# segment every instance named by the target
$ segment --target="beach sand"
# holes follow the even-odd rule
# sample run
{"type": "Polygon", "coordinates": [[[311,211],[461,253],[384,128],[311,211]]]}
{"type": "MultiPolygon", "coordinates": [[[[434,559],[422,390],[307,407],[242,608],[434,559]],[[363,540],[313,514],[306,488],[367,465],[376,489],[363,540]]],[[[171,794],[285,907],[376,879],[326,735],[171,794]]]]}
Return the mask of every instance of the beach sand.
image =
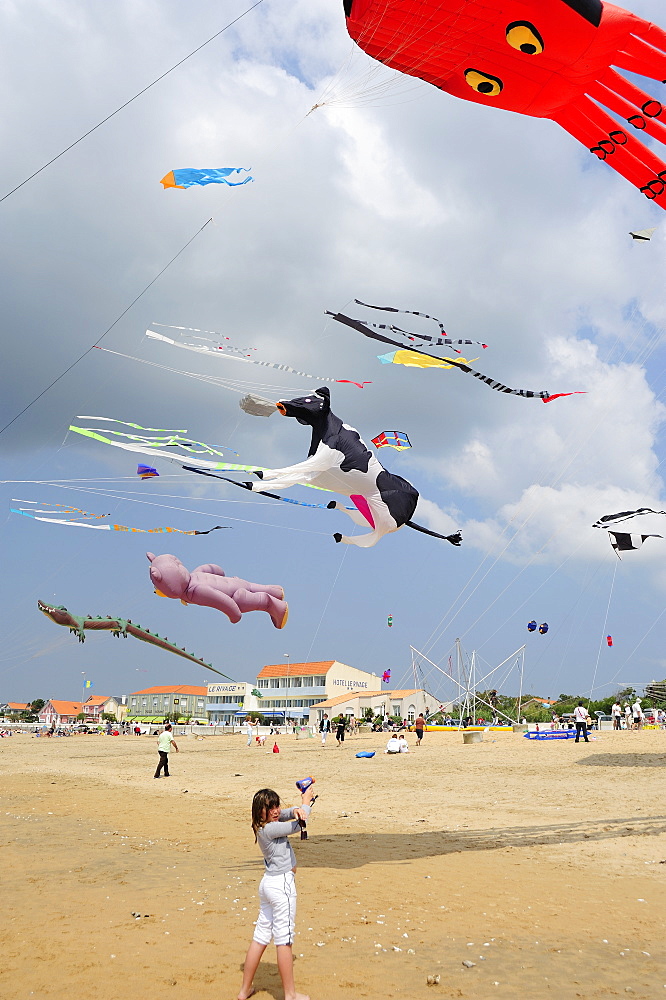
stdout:
{"type": "MultiPolygon", "coordinates": [[[[129,997],[234,998],[239,990],[243,957],[252,934],[262,865],[249,825],[250,801],[258,787],[275,787],[288,805],[298,801],[294,780],[314,773],[320,796],[309,824],[309,841],[296,840],[299,897],[295,951],[296,986],[315,1000],[335,998],[544,998],[666,997],[666,806],[663,802],[666,732],[602,733],[590,744],[527,741],[518,734],[486,733],[483,744],[463,746],[460,734],[427,733],[421,748],[400,756],[384,756],[385,736],[367,734],[321,750],[318,741],[279,737],[280,755],[246,744],[244,735],[178,739],[182,752],[171,756],[172,778],[155,781],[156,740],[145,737],[81,737],[49,740],[20,735],[0,741],[0,828],[3,857],[0,984],[1,1000],[60,998],[111,1000],[129,997]],[[377,749],[374,759],[355,759],[360,749],[377,749]],[[427,986],[428,976],[440,976],[439,984],[427,986]]],[[[283,996],[271,945],[255,979],[259,999],[283,996]]]]}

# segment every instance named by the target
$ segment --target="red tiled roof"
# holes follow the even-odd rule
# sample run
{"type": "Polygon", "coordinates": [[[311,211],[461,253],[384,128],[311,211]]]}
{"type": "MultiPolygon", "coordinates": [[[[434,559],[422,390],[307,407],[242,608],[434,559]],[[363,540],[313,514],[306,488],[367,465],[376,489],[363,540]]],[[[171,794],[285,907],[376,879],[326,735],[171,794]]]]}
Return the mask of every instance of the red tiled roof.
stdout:
{"type": "Polygon", "coordinates": [[[91,696],[84,702],[85,706],[101,706],[108,700],[108,696],[91,696]]]}
{"type": "Polygon", "coordinates": [[[53,708],[58,715],[76,715],[82,712],[81,704],[77,702],[61,700],[50,699],[45,708],[49,705],[53,708]]]}
{"type": "Polygon", "coordinates": [[[14,711],[24,711],[29,708],[29,704],[21,703],[7,703],[7,709],[14,711]]]}
{"type": "Polygon", "coordinates": [[[189,694],[203,696],[207,696],[207,687],[203,686],[182,685],[178,686],[158,686],[133,692],[130,694],[135,695],[162,694],[189,694]]]}
{"type": "Polygon", "coordinates": [[[288,676],[308,676],[326,674],[336,661],[321,661],[309,663],[282,663],[267,665],[257,674],[257,678],[288,676]]]}

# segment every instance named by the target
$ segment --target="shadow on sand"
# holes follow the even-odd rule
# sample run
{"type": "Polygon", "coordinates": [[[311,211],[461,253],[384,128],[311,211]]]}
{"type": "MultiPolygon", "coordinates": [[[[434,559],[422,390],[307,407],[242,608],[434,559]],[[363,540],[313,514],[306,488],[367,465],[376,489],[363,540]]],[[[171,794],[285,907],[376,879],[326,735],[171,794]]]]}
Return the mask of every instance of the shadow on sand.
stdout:
{"type": "Polygon", "coordinates": [[[632,754],[593,754],[576,762],[580,766],[588,766],[629,767],[666,767],[666,753],[659,754],[639,753],[632,754]]]}
{"type": "MultiPolygon", "coordinates": [[[[590,841],[598,841],[623,837],[654,836],[666,833],[666,816],[654,816],[603,820],[584,820],[573,823],[491,828],[482,830],[426,831],[407,834],[379,833],[375,834],[361,833],[354,835],[348,832],[327,836],[319,836],[313,829],[308,846],[298,851],[298,863],[300,868],[326,868],[351,869],[375,862],[394,862],[437,857],[465,851],[487,851],[504,849],[508,847],[527,848],[539,845],[559,845],[590,841]]],[[[238,867],[256,868],[254,861],[238,867]]]]}

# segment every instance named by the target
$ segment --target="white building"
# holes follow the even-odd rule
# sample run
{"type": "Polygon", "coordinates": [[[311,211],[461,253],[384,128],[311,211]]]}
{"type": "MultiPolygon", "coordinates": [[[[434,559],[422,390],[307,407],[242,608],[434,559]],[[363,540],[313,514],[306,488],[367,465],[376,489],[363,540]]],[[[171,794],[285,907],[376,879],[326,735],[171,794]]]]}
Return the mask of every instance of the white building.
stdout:
{"type": "Polygon", "coordinates": [[[249,714],[262,712],[261,702],[257,695],[255,686],[247,682],[223,682],[221,683],[209,683],[207,687],[207,698],[206,709],[209,721],[218,724],[229,724],[235,722],[249,714]]]}
{"type": "Polygon", "coordinates": [[[365,717],[367,709],[371,709],[374,716],[381,715],[398,716],[412,723],[419,714],[432,714],[438,712],[441,702],[423,689],[400,689],[398,690],[386,690],[352,691],[323,700],[313,705],[309,711],[309,723],[316,726],[326,713],[331,718],[341,715],[349,717],[354,716],[357,720],[365,717]]]}
{"type": "Polygon", "coordinates": [[[257,676],[257,688],[262,694],[258,709],[264,716],[308,721],[313,707],[344,692],[365,692],[376,691],[381,685],[380,678],[374,673],[369,673],[334,660],[302,663],[278,663],[264,666],[257,676]]]}

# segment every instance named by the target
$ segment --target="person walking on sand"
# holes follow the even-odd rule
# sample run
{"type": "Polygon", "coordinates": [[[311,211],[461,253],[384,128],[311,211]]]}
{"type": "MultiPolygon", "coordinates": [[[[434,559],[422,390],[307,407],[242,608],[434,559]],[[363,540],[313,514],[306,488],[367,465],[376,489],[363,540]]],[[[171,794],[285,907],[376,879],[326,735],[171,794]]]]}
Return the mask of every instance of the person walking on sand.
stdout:
{"type": "Polygon", "coordinates": [[[611,713],[613,724],[613,729],[619,731],[621,728],[621,722],[622,710],[621,706],[617,700],[612,704],[611,713]]]}
{"type": "Polygon", "coordinates": [[[576,729],[575,743],[578,743],[580,735],[582,734],[585,742],[589,742],[587,732],[587,724],[588,712],[583,706],[583,702],[580,700],[574,711],[574,718],[576,729]]]}
{"type": "Polygon", "coordinates": [[[170,723],[167,723],[158,738],[158,744],[159,762],[153,778],[159,778],[161,773],[164,769],[164,777],[169,777],[169,753],[172,746],[178,753],[179,750],[172,734],[172,727],[170,723]]]}
{"type": "Polygon", "coordinates": [[[321,735],[321,746],[325,748],[327,737],[331,730],[331,724],[328,715],[325,713],[319,725],[319,731],[321,735]]]}
{"type": "Polygon", "coordinates": [[[346,723],[344,718],[341,714],[337,720],[336,735],[336,741],[338,748],[344,743],[345,737],[345,733],[346,723]]]}
{"type": "Polygon", "coordinates": [[[243,979],[237,1000],[247,1000],[255,992],[252,983],[261,958],[272,937],[276,946],[278,969],[284,990],[285,1000],[310,1000],[307,996],[296,991],[294,982],[292,945],[294,938],[297,895],[295,881],[296,857],[287,837],[300,831],[310,812],[314,788],[312,784],[301,794],[302,806],[282,810],[279,795],[271,789],[265,788],[255,793],[252,804],[252,828],[264,859],[265,871],[259,887],[260,909],[251,943],[247,952],[243,968],[243,979]]]}
{"type": "Polygon", "coordinates": [[[423,714],[421,712],[415,721],[415,728],[417,739],[416,746],[420,746],[422,741],[423,736],[426,723],[423,714]]]}
{"type": "MultiPolygon", "coordinates": [[[[250,747],[252,745],[254,733],[254,724],[253,720],[251,716],[247,716],[245,723],[245,730],[247,738],[247,747],[250,747]]],[[[258,733],[258,725],[257,727],[257,735],[258,733]]]]}
{"type": "Polygon", "coordinates": [[[633,724],[633,729],[638,730],[642,729],[643,717],[642,707],[640,698],[637,698],[632,706],[633,724]]]}

